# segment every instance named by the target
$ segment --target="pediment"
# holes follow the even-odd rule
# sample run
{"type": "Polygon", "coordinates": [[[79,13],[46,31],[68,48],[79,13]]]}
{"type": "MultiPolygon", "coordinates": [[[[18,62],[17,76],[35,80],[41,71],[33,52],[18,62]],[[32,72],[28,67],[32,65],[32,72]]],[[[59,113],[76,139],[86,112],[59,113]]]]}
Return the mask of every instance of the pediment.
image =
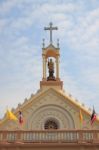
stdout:
{"type": "MultiPolygon", "coordinates": [[[[26,123],[23,128],[24,129],[43,129],[44,125],[43,122],[48,118],[54,118],[58,121],[60,122],[60,128],[67,128],[68,130],[69,126],[72,129],[76,128],[79,128],[79,112],[81,108],[84,117],[87,121],[88,122],[90,120],[91,112],[85,107],[80,103],[75,100],[72,96],[65,93],[61,90],[57,90],[53,88],[50,88],[42,91],[41,90],[34,95],[31,95],[30,99],[26,101],[20,106],[16,109],[14,113],[18,118],[18,113],[19,109],[21,110],[23,114],[26,121],[26,123]],[[68,121],[68,125],[67,123],[68,121]]],[[[17,129],[17,127],[18,125],[12,121],[13,122],[8,122],[10,121],[4,118],[3,121],[4,121],[3,126],[3,128],[17,129]]],[[[99,121],[98,118],[95,126],[97,127],[97,122],[99,125],[99,121]]],[[[88,125],[89,126],[90,122],[88,125]]],[[[2,130],[2,125],[1,128],[2,130]]]]}
{"type": "Polygon", "coordinates": [[[57,48],[52,44],[50,44],[50,46],[49,44],[47,48],[46,46],[46,50],[53,49],[51,50],[56,50],[57,48]]]}

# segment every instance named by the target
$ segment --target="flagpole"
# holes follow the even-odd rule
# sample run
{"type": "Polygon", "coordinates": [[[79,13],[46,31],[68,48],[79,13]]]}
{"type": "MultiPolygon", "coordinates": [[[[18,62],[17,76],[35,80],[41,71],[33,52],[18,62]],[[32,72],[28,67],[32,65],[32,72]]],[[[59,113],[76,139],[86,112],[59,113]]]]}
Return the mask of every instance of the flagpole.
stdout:
{"type": "Polygon", "coordinates": [[[81,109],[79,111],[79,115],[80,125],[80,129],[82,129],[83,117],[81,109]]]}

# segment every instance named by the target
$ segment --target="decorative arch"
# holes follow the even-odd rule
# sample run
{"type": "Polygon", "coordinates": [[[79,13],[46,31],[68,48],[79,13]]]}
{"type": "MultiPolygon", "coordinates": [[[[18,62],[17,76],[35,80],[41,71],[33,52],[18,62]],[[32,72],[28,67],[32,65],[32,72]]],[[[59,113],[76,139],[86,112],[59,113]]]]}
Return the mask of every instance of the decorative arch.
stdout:
{"type": "Polygon", "coordinates": [[[44,126],[47,120],[52,119],[57,125],[59,129],[74,129],[75,127],[74,121],[73,118],[69,112],[65,109],[60,106],[56,105],[51,105],[52,104],[48,105],[45,105],[40,107],[34,112],[32,112],[27,121],[27,129],[31,130],[32,129],[40,129],[38,130],[44,129],[44,126]]]}
{"type": "Polygon", "coordinates": [[[46,58],[51,57],[57,58],[56,57],[60,54],[57,54],[55,50],[51,50],[51,49],[47,51],[46,54],[46,58]]]}

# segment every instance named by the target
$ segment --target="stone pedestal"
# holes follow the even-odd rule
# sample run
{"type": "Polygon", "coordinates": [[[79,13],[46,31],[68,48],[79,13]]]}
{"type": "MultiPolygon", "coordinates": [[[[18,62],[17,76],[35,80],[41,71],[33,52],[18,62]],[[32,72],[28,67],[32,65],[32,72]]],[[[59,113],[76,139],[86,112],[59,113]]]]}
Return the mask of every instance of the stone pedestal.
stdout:
{"type": "Polygon", "coordinates": [[[58,80],[50,80],[46,81],[40,81],[40,89],[44,89],[52,87],[53,88],[55,88],[61,90],[63,89],[63,81],[58,81],[60,80],[56,81],[58,80]]]}

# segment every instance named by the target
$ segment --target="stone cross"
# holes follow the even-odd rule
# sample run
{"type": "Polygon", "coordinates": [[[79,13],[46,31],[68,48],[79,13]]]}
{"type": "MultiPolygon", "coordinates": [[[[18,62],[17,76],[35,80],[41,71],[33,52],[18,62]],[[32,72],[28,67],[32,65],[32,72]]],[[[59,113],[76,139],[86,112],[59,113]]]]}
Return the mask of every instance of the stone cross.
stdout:
{"type": "Polygon", "coordinates": [[[52,31],[54,30],[58,30],[58,28],[57,27],[53,27],[53,26],[52,22],[50,22],[49,27],[44,27],[44,30],[49,30],[50,32],[50,44],[52,44],[52,31]]]}

